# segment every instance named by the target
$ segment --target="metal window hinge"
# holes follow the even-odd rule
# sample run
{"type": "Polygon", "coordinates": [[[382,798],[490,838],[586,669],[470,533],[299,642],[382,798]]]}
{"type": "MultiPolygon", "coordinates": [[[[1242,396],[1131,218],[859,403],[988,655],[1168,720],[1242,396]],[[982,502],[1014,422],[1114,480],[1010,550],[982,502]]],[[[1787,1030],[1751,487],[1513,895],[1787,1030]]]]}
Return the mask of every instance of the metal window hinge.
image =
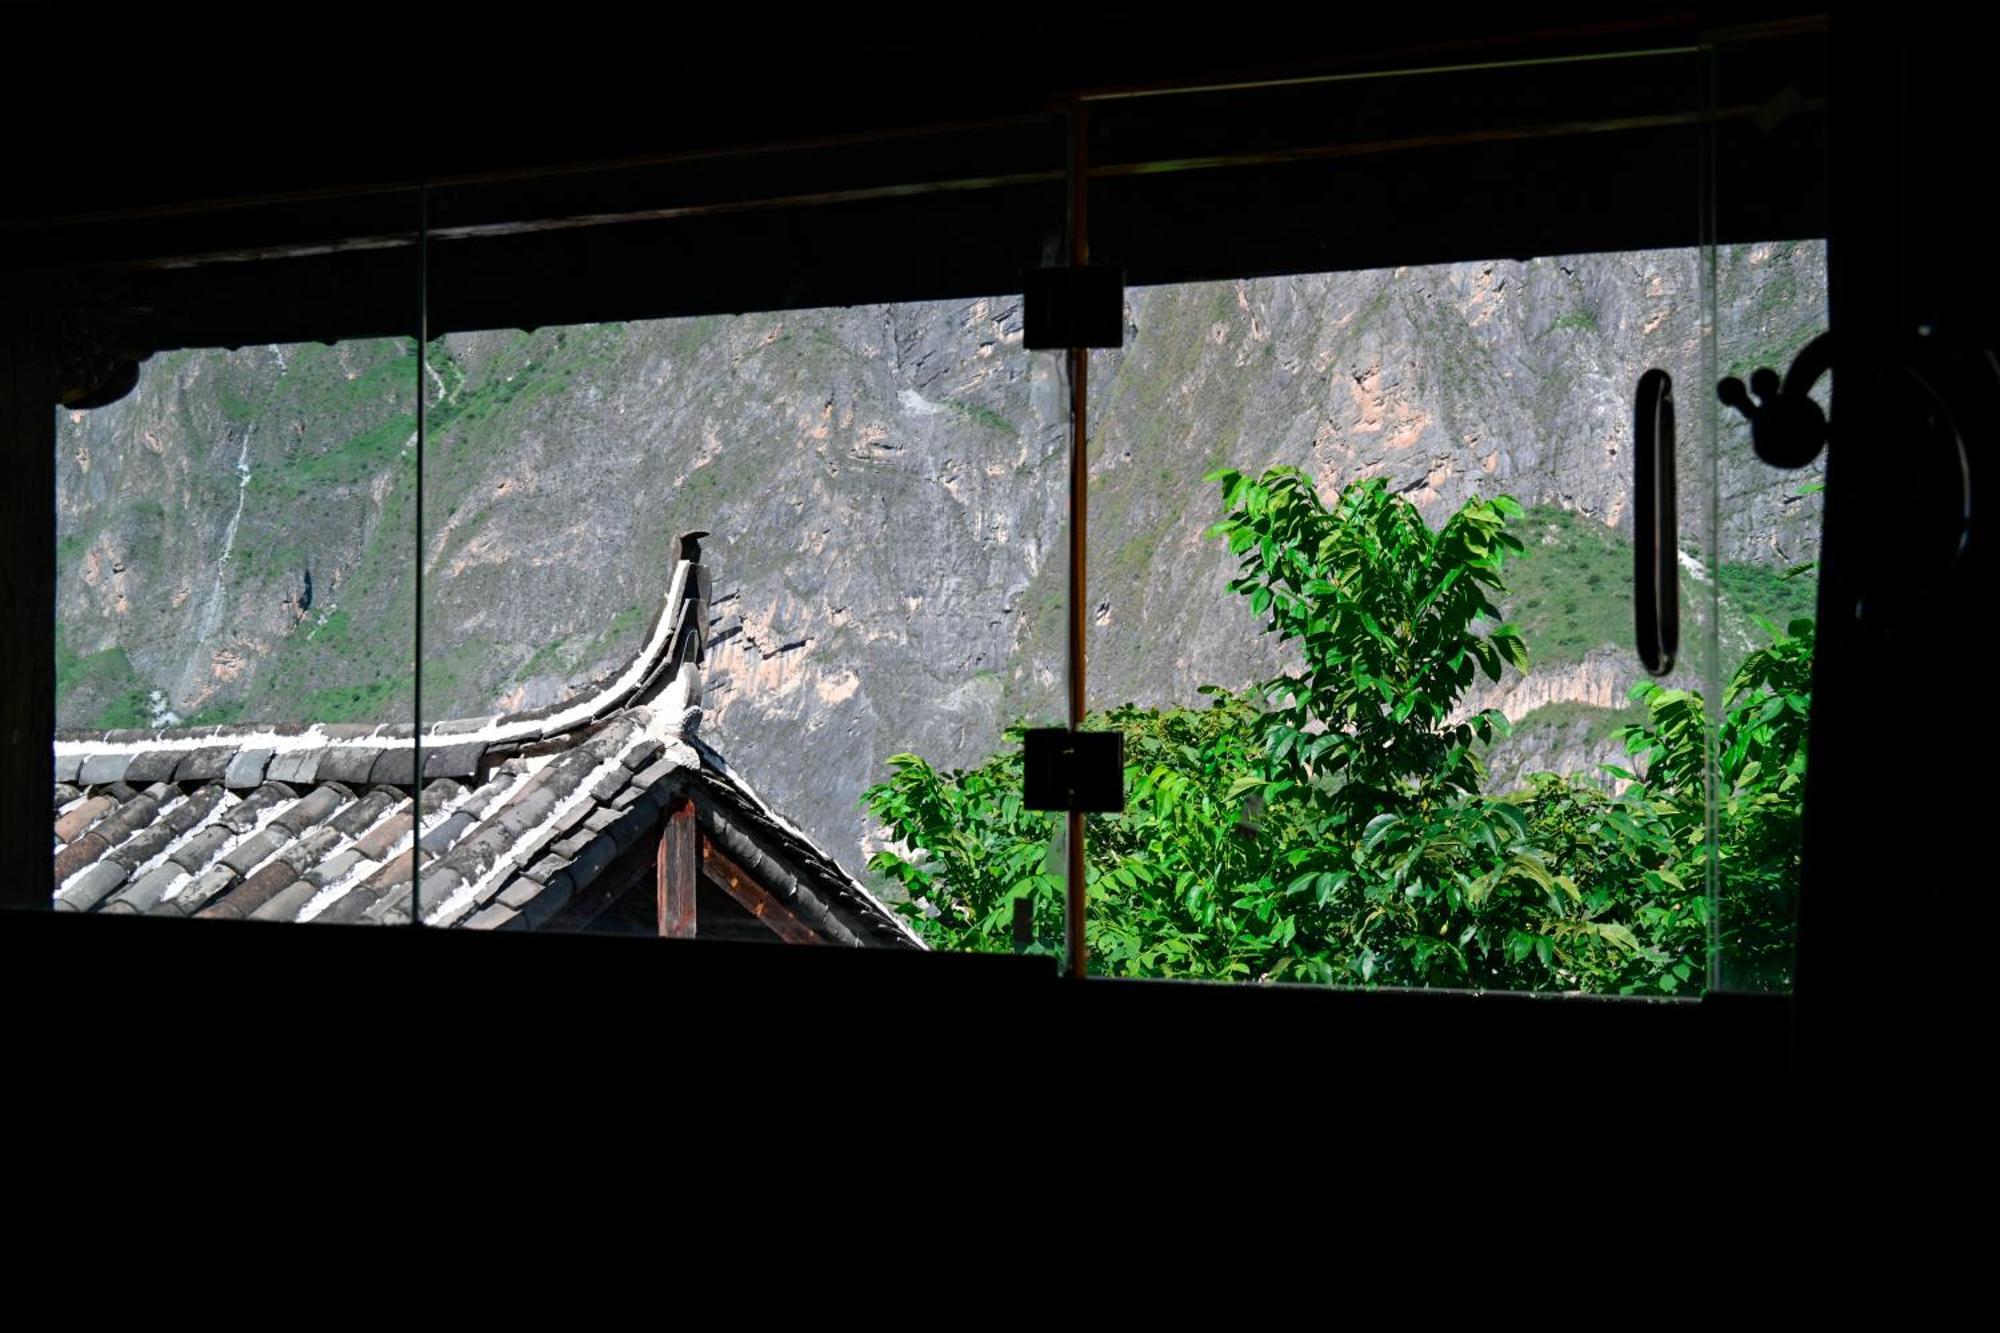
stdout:
{"type": "Polygon", "coordinates": [[[1115,348],[1123,346],[1124,322],[1123,271],[1115,267],[1067,266],[1028,271],[1024,277],[1023,335],[1026,350],[1061,350],[1071,348],[1115,348]]]}
{"type": "Polygon", "coordinates": [[[1025,733],[1023,801],[1026,808],[1043,811],[1118,812],[1124,810],[1122,733],[1111,731],[1074,731],[1064,728],[1031,729],[1025,733]]]}

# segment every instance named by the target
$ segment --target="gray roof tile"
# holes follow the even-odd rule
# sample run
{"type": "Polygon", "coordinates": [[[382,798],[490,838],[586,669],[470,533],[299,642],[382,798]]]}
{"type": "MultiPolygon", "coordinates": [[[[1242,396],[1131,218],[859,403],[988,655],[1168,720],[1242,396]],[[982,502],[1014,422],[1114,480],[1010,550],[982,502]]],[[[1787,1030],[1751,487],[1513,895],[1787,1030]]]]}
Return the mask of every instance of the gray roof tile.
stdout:
{"type": "Polygon", "coordinates": [[[528,928],[526,921],[512,910],[495,904],[490,904],[464,921],[465,928],[479,930],[524,930],[528,928]]]}
{"type": "Polygon", "coordinates": [[[227,841],[235,835],[233,830],[220,823],[205,825],[169,854],[168,859],[191,873],[201,871],[227,841]]]}
{"type": "Polygon", "coordinates": [[[177,837],[188,832],[201,824],[220,803],[226,793],[220,785],[210,785],[198,789],[181,804],[166,814],[165,821],[177,837]]]}
{"type": "Polygon", "coordinates": [[[133,757],[125,775],[125,780],[132,782],[150,782],[173,781],[186,752],[179,750],[153,750],[142,752],[133,757]]]}
{"type": "Polygon", "coordinates": [[[236,872],[225,866],[217,865],[194,877],[171,902],[163,902],[154,906],[153,911],[169,911],[190,915],[199,913],[203,908],[231,890],[240,881],[236,872]]]}
{"type": "Polygon", "coordinates": [[[99,861],[84,871],[59,891],[56,897],[56,905],[60,910],[89,911],[96,907],[114,890],[126,881],[126,870],[112,861],[99,861]]]}
{"type": "Polygon", "coordinates": [[[671,759],[663,758],[639,771],[633,779],[633,786],[646,788],[664,780],[670,775],[679,770],[680,766],[671,759]]]}
{"type": "Polygon", "coordinates": [[[312,783],[318,779],[318,769],[322,755],[327,752],[321,748],[291,750],[276,756],[273,760],[267,775],[271,780],[301,785],[312,783]]]}
{"type": "Polygon", "coordinates": [[[201,910],[201,915],[210,918],[243,919],[254,915],[258,909],[283,890],[298,881],[296,868],[281,857],[259,869],[247,879],[235,886],[201,910]]]}
{"type": "Polygon", "coordinates": [[[466,789],[460,782],[447,778],[438,778],[427,783],[422,792],[422,808],[427,812],[434,812],[463,798],[466,794],[466,789]]]}
{"type": "Polygon", "coordinates": [[[121,896],[134,910],[143,911],[161,902],[166,889],[184,876],[184,872],[170,862],[148,872],[129,886],[121,896]]]}
{"type": "Polygon", "coordinates": [[[572,865],[565,871],[560,873],[569,877],[574,884],[587,884],[611,862],[617,851],[615,841],[609,834],[599,834],[588,842],[572,860],[572,865]]]}
{"type": "Polygon", "coordinates": [[[100,786],[122,781],[131,762],[131,755],[119,753],[89,755],[82,761],[77,780],[80,784],[86,786],[100,786]]]}
{"type": "Polygon", "coordinates": [[[175,828],[170,815],[158,820],[122,842],[108,854],[132,871],[159,855],[180,833],[175,828]]]}
{"type": "Polygon", "coordinates": [[[321,754],[316,776],[317,781],[337,781],[356,787],[366,785],[382,751],[374,748],[344,746],[325,750],[321,754]]]}
{"type": "Polygon", "coordinates": [[[247,749],[239,751],[226,767],[223,783],[229,788],[243,790],[255,788],[264,781],[266,771],[274,755],[273,749],[247,749]]]}
{"type": "Polygon", "coordinates": [[[350,847],[326,858],[304,878],[317,890],[329,887],[343,878],[358,865],[362,864],[363,858],[350,847]]]}
{"type": "Polygon", "coordinates": [[[416,752],[412,745],[397,745],[382,752],[371,770],[368,780],[377,785],[416,786],[416,752]]]}
{"type": "Polygon", "coordinates": [[[237,833],[248,832],[271,807],[290,801],[296,796],[292,789],[283,784],[267,782],[250,795],[221,815],[218,822],[237,833]]]}
{"type": "MultiPolygon", "coordinates": [[[[526,716],[456,719],[430,727],[419,770],[413,724],[326,726],[302,749],[281,749],[277,738],[305,735],[308,727],[209,728],[60,737],[69,753],[57,764],[52,823],[66,910],[117,910],[294,920],[328,885],[353,881],[322,919],[397,922],[437,910],[475,881],[492,887],[439,924],[520,930],[544,924],[620,855],[644,844],[671,794],[687,790],[718,829],[737,827],[770,849],[771,873],[799,877],[788,891],[825,899],[828,927],[851,944],[859,932],[884,943],[911,943],[880,904],[726,773],[726,767],[688,731],[684,737],[705,760],[688,767],[646,732],[651,720],[643,687],[611,697],[579,697],[526,716]],[[410,786],[427,781],[418,808],[439,817],[413,847],[410,786]],[[554,720],[588,710],[591,721],[558,731],[554,720]],[[466,739],[497,723],[501,741],[466,739]],[[225,786],[251,795],[225,806],[225,786]],[[183,798],[168,782],[199,787],[183,798]],[[469,794],[459,782],[487,777],[469,794]],[[106,743],[133,753],[103,754],[106,743]]],[[[632,680],[665,679],[665,658],[643,664],[632,680]]]]}
{"type": "Polygon", "coordinates": [[[240,875],[246,875],[291,840],[291,835],[273,824],[245,839],[221,859],[221,864],[228,866],[240,875]]]}
{"type": "Polygon", "coordinates": [[[327,821],[337,832],[352,837],[362,833],[398,803],[401,797],[392,789],[380,789],[369,793],[327,821]]]}
{"type": "Polygon", "coordinates": [[[473,814],[458,810],[421,837],[420,846],[434,855],[440,855],[447,850],[477,822],[473,814]]]}
{"type": "Polygon", "coordinates": [[[610,769],[591,789],[591,799],[601,805],[608,802],[626,788],[632,777],[631,771],[619,766],[610,769]]]}
{"type": "Polygon", "coordinates": [[[174,780],[184,784],[194,782],[216,782],[222,780],[230,760],[235,756],[235,746],[211,746],[186,752],[176,770],[174,780]]]}
{"type": "Polygon", "coordinates": [[[352,797],[352,792],[339,784],[330,783],[308,791],[295,805],[273,819],[273,826],[278,827],[295,836],[327,819],[352,797]]]}
{"type": "Polygon", "coordinates": [[[424,774],[426,778],[468,778],[476,776],[488,747],[482,741],[452,745],[443,745],[433,749],[427,749],[424,758],[424,774]]]}
{"type": "Polygon", "coordinates": [[[250,912],[251,919],[292,922],[296,920],[300,912],[321,889],[307,880],[299,879],[294,881],[250,912]]]}
{"type": "Polygon", "coordinates": [[[522,878],[511,880],[493,902],[517,912],[526,920],[528,929],[538,929],[566,905],[575,892],[575,882],[566,870],[550,877],[546,884],[522,878]]]}
{"type": "Polygon", "coordinates": [[[622,756],[622,762],[628,769],[636,771],[650,765],[665,747],[658,738],[646,737],[638,742],[630,751],[622,756]]]}
{"type": "Polygon", "coordinates": [[[571,864],[568,859],[558,855],[549,855],[541,858],[525,868],[521,873],[528,878],[543,884],[556,873],[567,868],[571,864]]]}
{"type": "Polygon", "coordinates": [[[150,792],[142,793],[123,803],[97,824],[91,831],[113,846],[120,844],[137,831],[150,825],[158,816],[161,805],[161,800],[150,792]]]}

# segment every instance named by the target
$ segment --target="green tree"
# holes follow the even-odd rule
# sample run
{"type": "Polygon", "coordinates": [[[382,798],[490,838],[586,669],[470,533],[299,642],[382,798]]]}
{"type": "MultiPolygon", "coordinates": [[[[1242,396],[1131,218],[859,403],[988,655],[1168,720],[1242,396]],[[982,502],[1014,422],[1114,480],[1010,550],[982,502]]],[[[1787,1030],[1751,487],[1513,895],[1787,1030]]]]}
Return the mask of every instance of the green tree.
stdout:
{"type": "MultiPolygon", "coordinates": [[[[1226,517],[1210,531],[1242,559],[1231,584],[1301,664],[1241,694],[1209,686],[1207,708],[1117,709],[1092,720],[1126,733],[1126,811],[1090,819],[1086,934],[1095,970],[1115,975],[1249,978],[1659,993],[1700,985],[1709,930],[1703,787],[1708,726],[1699,696],[1648,687],[1648,720],[1627,739],[1648,767],[1646,782],[1615,770],[1625,786],[1544,774],[1507,796],[1484,795],[1480,749],[1506,726],[1497,713],[1463,707],[1476,673],[1528,668],[1527,646],[1495,608],[1506,560],[1522,548],[1506,524],[1522,512],[1511,499],[1471,500],[1436,530],[1377,478],[1350,485],[1329,509],[1298,470],[1276,468],[1259,477],[1217,472],[1226,517]]],[[[871,867],[904,887],[915,928],[940,948],[1008,948],[1016,899],[1031,901],[1034,950],[1058,947],[1063,913],[1053,817],[1021,809],[1017,731],[1007,749],[974,770],[941,774],[915,754],[892,757],[890,778],[863,797],[904,849],[879,852],[871,867]]],[[[1741,885],[1740,935],[1764,956],[1783,952],[1782,913],[1795,889],[1797,774],[1802,772],[1803,669],[1810,659],[1810,626],[1797,625],[1732,681],[1720,743],[1730,787],[1728,871],[1741,885]]]]}

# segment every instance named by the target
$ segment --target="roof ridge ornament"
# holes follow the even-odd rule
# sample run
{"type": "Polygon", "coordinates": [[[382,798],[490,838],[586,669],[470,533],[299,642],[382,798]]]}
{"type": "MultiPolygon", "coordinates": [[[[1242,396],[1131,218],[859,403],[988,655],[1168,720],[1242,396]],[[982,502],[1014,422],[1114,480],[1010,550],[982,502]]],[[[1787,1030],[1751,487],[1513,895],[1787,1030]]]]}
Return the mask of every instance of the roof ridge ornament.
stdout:
{"type": "Polygon", "coordinates": [[[700,540],[709,535],[705,530],[693,530],[679,535],[679,559],[662,613],[667,626],[659,659],[649,669],[632,695],[618,706],[650,705],[654,714],[654,732],[662,738],[688,740],[697,735],[701,720],[708,617],[712,591],[710,572],[701,562],[700,540]]]}

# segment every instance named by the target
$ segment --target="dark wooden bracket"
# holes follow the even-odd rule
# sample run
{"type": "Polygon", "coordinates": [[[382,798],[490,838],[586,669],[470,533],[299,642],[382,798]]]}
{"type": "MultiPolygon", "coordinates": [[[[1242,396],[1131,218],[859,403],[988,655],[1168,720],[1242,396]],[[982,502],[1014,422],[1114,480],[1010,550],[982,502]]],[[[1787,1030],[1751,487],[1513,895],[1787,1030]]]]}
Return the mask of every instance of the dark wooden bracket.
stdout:
{"type": "Polygon", "coordinates": [[[699,835],[694,804],[686,796],[677,796],[671,803],[662,824],[657,866],[658,934],[670,938],[695,938],[697,917],[696,898],[699,873],[699,835]]]}

